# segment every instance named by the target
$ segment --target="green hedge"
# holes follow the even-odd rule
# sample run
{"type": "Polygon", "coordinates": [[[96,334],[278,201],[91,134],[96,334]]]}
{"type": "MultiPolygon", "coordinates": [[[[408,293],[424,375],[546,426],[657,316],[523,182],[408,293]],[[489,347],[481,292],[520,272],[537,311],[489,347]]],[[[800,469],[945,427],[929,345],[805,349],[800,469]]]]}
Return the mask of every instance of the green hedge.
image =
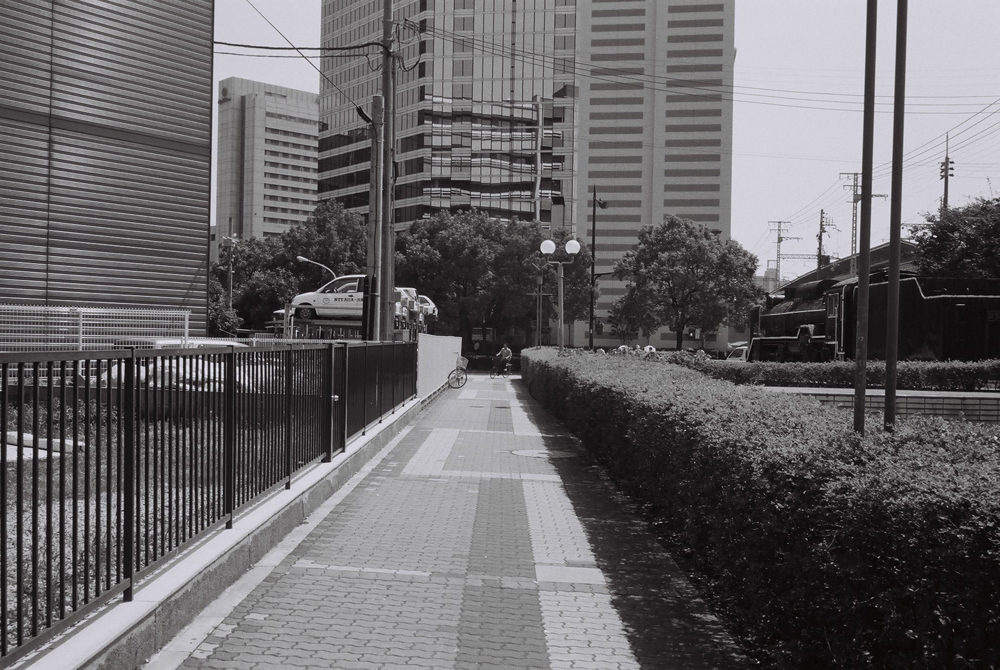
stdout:
{"type": "MultiPolygon", "coordinates": [[[[565,425],[573,430],[627,492],[646,502],[722,599],[728,622],[767,667],[786,668],[996,668],[1000,660],[1000,431],[979,425],[928,419],[900,421],[894,434],[873,430],[863,439],[853,432],[850,413],[815,401],[709,379],[696,371],[651,358],[571,353],[559,356],[552,350],[534,349],[523,352],[523,379],[565,425]]],[[[881,426],[874,415],[868,425],[881,426]]]]}
{"type": "MultiPolygon", "coordinates": [[[[853,388],[855,383],[855,365],[854,361],[818,363],[771,362],[729,363],[713,360],[699,360],[693,355],[683,352],[665,352],[651,355],[660,360],[671,362],[698,370],[711,377],[736,383],[771,386],[842,388],[853,388]]],[[[897,389],[905,390],[971,391],[994,390],[1000,388],[1000,359],[974,362],[953,361],[937,362],[900,361],[897,366],[897,389]]],[[[867,386],[880,389],[885,386],[885,361],[870,361],[867,367],[867,386]]]]}

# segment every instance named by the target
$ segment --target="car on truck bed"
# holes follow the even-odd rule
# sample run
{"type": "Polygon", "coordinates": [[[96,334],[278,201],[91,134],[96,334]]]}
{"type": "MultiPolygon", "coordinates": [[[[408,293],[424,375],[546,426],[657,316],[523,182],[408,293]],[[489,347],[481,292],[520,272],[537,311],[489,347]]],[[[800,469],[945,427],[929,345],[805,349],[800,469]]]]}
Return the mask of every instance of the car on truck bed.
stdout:
{"type": "Polygon", "coordinates": [[[362,319],[364,294],[360,289],[364,275],[357,274],[338,277],[314,291],[301,294],[294,297],[291,302],[296,318],[309,320],[318,318],[345,319],[362,319]]]}

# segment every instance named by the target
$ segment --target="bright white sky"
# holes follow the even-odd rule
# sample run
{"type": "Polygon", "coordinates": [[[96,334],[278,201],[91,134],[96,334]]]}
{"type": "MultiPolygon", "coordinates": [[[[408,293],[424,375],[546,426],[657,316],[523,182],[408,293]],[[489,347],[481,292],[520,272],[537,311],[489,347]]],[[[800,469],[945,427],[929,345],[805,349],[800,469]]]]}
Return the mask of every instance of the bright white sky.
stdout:
{"type": "MultiPolygon", "coordinates": [[[[838,175],[843,172],[860,172],[866,0],[737,0],[732,237],[759,257],[761,269],[775,258],[775,237],[767,222],[783,220],[792,224],[785,237],[802,237],[783,243],[782,254],[815,254],[821,208],[834,223],[824,244],[826,251],[843,257],[850,253],[851,195],[838,175]]],[[[903,223],[921,223],[924,213],[937,210],[943,190],[938,164],[944,158],[944,136],[950,132],[955,175],[949,183],[949,205],[959,206],[977,197],[1000,197],[1000,0],[911,0],[909,8],[903,223]]],[[[284,46],[282,37],[251,7],[250,1],[297,46],[319,46],[320,0],[216,0],[216,41],[284,46]]],[[[896,1],[880,0],[874,193],[890,195],[896,1]]],[[[300,58],[254,58],[224,54],[246,50],[216,46],[215,80],[237,76],[304,90],[319,91],[319,73],[300,58]]],[[[872,246],[888,241],[889,198],[874,200],[872,246]]],[[[814,261],[782,260],[783,275],[791,277],[813,268],[814,261]]]]}

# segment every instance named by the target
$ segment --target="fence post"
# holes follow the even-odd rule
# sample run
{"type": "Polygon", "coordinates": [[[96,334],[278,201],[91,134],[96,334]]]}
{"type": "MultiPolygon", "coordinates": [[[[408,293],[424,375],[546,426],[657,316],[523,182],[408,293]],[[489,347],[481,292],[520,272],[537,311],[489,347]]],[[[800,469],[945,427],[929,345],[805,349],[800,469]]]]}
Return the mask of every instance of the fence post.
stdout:
{"type": "Polygon", "coordinates": [[[341,386],[340,400],[342,408],[342,418],[341,433],[339,437],[339,451],[344,452],[346,448],[348,433],[348,404],[347,400],[348,390],[348,375],[349,371],[348,364],[349,343],[344,342],[343,347],[344,347],[342,367],[341,386]]]}
{"type": "Polygon", "coordinates": [[[324,359],[323,372],[324,376],[322,393],[325,400],[323,404],[323,416],[322,420],[323,430],[322,438],[326,451],[322,462],[331,462],[333,453],[333,442],[332,427],[335,398],[333,381],[334,373],[333,367],[335,358],[334,353],[335,345],[331,342],[324,352],[324,359]]]}
{"type": "MultiPolygon", "coordinates": [[[[396,353],[397,348],[395,345],[392,350],[392,358],[391,356],[392,364],[391,384],[392,392],[392,409],[391,411],[394,415],[397,403],[396,396],[397,376],[396,353]]],[[[405,342],[402,346],[406,346],[405,342]]]]}
{"type": "Polygon", "coordinates": [[[394,346],[392,342],[388,343],[380,343],[376,359],[376,374],[375,378],[376,400],[376,405],[379,417],[378,421],[381,423],[384,417],[384,400],[386,395],[384,386],[385,382],[385,372],[386,366],[384,360],[384,356],[387,346],[394,346]]]}
{"type": "Polygon", "coordinates": [[[293,422],[292,418],[293,406],[292,394],[293,392],[293,369],[294,360],[293,351],[291,345],[286,352],[285,416],[285,420],[286,478],[285,489],[291,489],[292,467],[292,428],[293,422]]]}
{"type": "Polygon", "coordinates": [[[367,402],[368,380],[368,341],[364,341],[364,363],[362,379],[363,393],[362,414],[363,422],[362,435],[366,435],[368,422],[367,419],[367,402]]]}
{"type": "Polygon", "coordinates": [[[223,483],[224,515],[227,515],[226,528],[232,530],[235,504],[235,435],[236,395],[236,360],[235,347],[229,346],[229,351],[225,356],[225,383],[224,387],[225,401],[224,432],[224,464],[223,483]]]}
{"type": "MultiPolygon", "coordinates": [[[[135,530],[138,511],[135,481],[135,392],[135,349],[130,346],[124,372],[124,381],[119,374],[119,383],[124,383],[125,393],[123,413],[125,425],[124,434],[124,510],[125,526],[123,530],[124,560],[124,579],[129,583],[124,592],[124,602],[133,601],[133,580],[135,564],[135,530]]],[[[109,370],[109,396],[111,375],[109,370]]]]}

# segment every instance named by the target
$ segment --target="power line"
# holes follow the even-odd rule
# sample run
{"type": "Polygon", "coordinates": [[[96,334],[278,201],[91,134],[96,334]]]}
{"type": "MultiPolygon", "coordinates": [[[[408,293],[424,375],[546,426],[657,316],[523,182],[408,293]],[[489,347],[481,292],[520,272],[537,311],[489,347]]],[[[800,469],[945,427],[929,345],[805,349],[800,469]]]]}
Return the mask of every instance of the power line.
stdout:
{"type": "Polygon", "coordinates": [[[291,46],[287,47],[264,45],[259,45],[214,41],[213,44],[222,46],[244,48],[263,50],[286,51],[297,51],[301,56],[303,51],[351,51],[371,47],[382,48],[381,43],[375,42],[368,42],[356,45],[341,47],[303,47],[291,46]]]}
{"type": "MultiPolygon", "coordinates": [[[[747,93],[735,89],[740,88],[782,93],[782,89],[770,89],[711,84],[707,85],[691,79],[613,72],[608,68],[592,67],[589,71],[578,65],[575,57],[585,52],[574,52],[574,58],[570,59],[551,54],[522,49],[518,50],[510,49],[504,45],[484,39],[429,26],[425,28],[425,32],[453,43],[461,43],[485,54],[519,60],[529,65],[542,66],[553,66],[556,60],[573,61],[570,70],[576,77],[608,82],[631,82],[641,85],[643,89],[691,96],[695,98],[708,94],[718,95],[727,101],[770,106],[844,112],[862,112],[862,109],[785,104],[752,99],[736,99],[736,95],[761,98],[804,102],[837,103],[830,100],[747,93]]],[[[946,103],[915,103],[910,106],[947,107],[967,107],[969,103],[957,103],[953,105],[946,103]]],[[[969,112],[909,112],[913,114],[965,114],[969,112]]],[[[419,30],[411,21],[403,22],[413,30],[419,30]]],[[[860,105],[859,101],[842,104],[860,105]]],[[[941,96],[948,100],[956,96],[941,96]]],[[[891,105],[890,101],[878,104],[891,105]]],[[[979,100],[984,96],[973,96],[979,100]]]]}
{"type": "Polygon", "coordinates": [[[360,117],[371,125],[371,120],[368,116],[355,101],[334,82],[318,67],[297,47],[255,6],[251,0],[245,0],[254,10],[258,14],[305,60],[339,93],[353,105],[360,117]]]}

